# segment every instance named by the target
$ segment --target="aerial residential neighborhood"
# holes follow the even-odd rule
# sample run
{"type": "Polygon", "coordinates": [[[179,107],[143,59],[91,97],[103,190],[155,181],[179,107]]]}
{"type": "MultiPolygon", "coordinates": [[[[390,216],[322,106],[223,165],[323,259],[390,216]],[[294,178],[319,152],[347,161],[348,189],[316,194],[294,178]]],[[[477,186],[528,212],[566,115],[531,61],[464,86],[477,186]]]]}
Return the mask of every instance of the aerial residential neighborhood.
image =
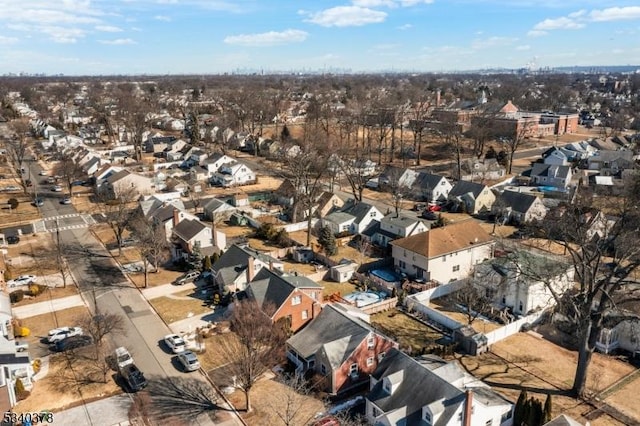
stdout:
{"type": "MultiPolygon", "coordinates": [[[[573,73],[559,94],[555,74],[521,72],[503,75],[393,75],[383,80],[371,75],[282,76],[277,84],[266,76],[153,77],[0,77],[0,312],[2,316],[0,402],[6,413],[36,413],[59,424],[388,425],[639,425],[640,353],[638,228],[640,128],[637,73],[573,73]],[[248,97],[226,87],[240,83],[248,97]]],[[[12,424],[32,424],[16,416],[12,424]]]]}

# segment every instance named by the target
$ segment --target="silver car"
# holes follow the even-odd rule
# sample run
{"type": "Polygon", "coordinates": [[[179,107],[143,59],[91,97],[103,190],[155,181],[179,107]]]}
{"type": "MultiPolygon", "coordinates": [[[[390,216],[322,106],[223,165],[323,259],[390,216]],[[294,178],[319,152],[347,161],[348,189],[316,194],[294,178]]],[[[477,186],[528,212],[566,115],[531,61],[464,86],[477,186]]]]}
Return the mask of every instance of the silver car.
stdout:
{"type": "Polygon", "coordinates": [[[200,368],[200,364],[194,352],[187,350],[178,355],[178,359],[184,367],[185,371],[189,372],[198,370],[200,368]]]}

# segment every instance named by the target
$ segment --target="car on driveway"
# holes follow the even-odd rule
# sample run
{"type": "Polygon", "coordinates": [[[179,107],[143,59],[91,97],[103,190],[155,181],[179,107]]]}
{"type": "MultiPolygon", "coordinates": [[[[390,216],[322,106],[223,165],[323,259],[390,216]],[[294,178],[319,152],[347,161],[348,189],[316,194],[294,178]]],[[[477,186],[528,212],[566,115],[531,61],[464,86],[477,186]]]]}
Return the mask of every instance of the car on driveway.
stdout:
{"type": "Polygon", "coordinates": [[[164,337],[164,342],[170,350],[174,353],[180,353],[185,351],[186,345],[184,339],[180,336],[176,334],[169,334],[164,337]]]}
{"type": "Polygon", "coordinates": [[[429,220],[436,220],[438,219],[438,215],[436,212],[427,210],[424,210],[421,215],[422,218],[429,220]]]}
{"type": "Polygon", "coordinates": [[[22,275],[16,278],[17,279],[10,280],[6,283],[8,287],[14,287],[28,285],[34,283],[36,280],[36,276],[32,275],[22,275]]]}
{"type": "Polygon", "coordinates": [[[190,350],[186,350],[178,355],[178,359],[183,366],[186,372],[196,371],[200,368],[200,364],[195,353],[190,350]]]}
{"type": "Polygon", "coordinates": [[[183,285],[187,283],[193,282],[200,276],[200,272],[196,271],[191,271],[178,278],[173,282],[173,284],[178,285],[183,285]]]}
{"type": "Polygon", "coordinates": [[[124,347],[118,347],[115,351],[115,359],[119,369],[121,369],[127,365],[132,364],[134,363],[133,359],[130,354],[128,350],[124,347]]]}
{"type": "Polygon", "coordinates": [[[16,348],[16,352],[23,352],[28,351],[29,347],[29,345],[27,342],[23,342],[15,341],[16,348]]]}
{"type": "Polygon", "coordinates": [[[61,204],[68,205],[72,204],[71,198],[67,196],[68,197],[64,197],[60,202],[61,204]]]}
{"type": "Polygon", "coordinates": [[[144,389],[147,385],[147,381],[144,375],[138,368],[135,364],[131,363],[126,365],[119,370],[120,374],[132,392],[136,392],[144,389]]]}
{"type": "Polygon", "coordinates": [[[41,170],[39,173],[40,176],[47,176],[48,174],[49,173],[45,170],[41,170]]]}
{"type": "Polygon", "coordinates": [[[33,202],[33,205],[37,207],[41,207],[44,206],[44,200],[40,198],[35,198],[33,202]]]}
{"type": "Polygon", "coordinates": [[[54,184],[56,181],[55,177],[49,176],[51,177],[49,177],[44,181],[49,184],[54,184]]]}
{"type": "Polygon", "coordinates": [[[83,330],[79,327],[63,327],[51,330],[50,330],[48,334],[48,343],[55,343],[68,338],[83,335],[83,330]]]}
{"type": "Polygon", "coordinates": [[[62,192],[62,186],[58,185],[54,185],[51,189],[51,191],[56,192],[62,192]]]}
{"type": "Polygon", "coordinates": [[[61,352],[78,348],[90,345],[92,342],[92,337],[85,335],[77,335],[71,336],[58,341],[56,343],[51,345],[51,349],[57,352],[61,352]]]}

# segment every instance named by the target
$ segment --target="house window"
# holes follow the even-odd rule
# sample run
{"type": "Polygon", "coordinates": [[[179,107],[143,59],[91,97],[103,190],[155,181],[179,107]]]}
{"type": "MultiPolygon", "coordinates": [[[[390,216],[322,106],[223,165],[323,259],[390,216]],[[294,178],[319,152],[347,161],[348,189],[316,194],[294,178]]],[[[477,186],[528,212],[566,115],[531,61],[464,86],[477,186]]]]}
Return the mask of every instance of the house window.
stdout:
{"type": "Polygon", "coordinates": [[[391,394],[392,389],[391,382],[388,380],[384,380],[383,383],[383,389],[386,393],[391,394]]]}
{"type": "Polygon", "coordinates": [[[367,367],[371,367],[374,363],[374,357],[368,357],[366,361],[366,363],[367,367]]]}
{"type": "Polygon", "coordinates": [[[382,352],[378,354],[377,359],[378,357],[378,362],[380,362],[384,359],[386,354],[385,352],[382,352]]]}
{"type": "Polygon", "coordinates": [[[453,265],[452,271],[454,272],[458,272],[460,270],[460,266],[459,265],[455,265],[454,267],[453,265]]]}
{"type": "Polygon", "coordinates": [[[370,216],[371,218],[375,218],[376,214],[375,211],[371,211],[373,212],[370,212],[370,216]]]}
{"type": "Polygon", "coordinates": [[[485,426],[492,426],[493,422],[493,421],[491,418],[489,421],[488,419],[485,423],[485,426]]]}
{"type": "Polygon", "coordinates": [[[367,339],[367,345],[368,349],[373,349],[375,345],[375,337],[373,336],[369,336],[367,339]]]}
{"type": "Polygon", "coordinates": [[[523,304],[521,300],[519,303],[519,311],[522,312],[523,310],[523,304]]]}
{"type": "Polygon", "coordinates": [[[352,376],[357,376],[358,374],[358,364],[356,363],[352,363],[350,367],[350,372],[348,373],[352,376]]]}
{"type": "Polygon", "coordinates": [[[406,263],[403,261],[399,261],[399,264],[400,268],[405,269],[406,267],[406,263]]]}
{"type": "Polygon", "coordinates": [[[426,425],[431,426],[432,424],[432,418],[431,413],[425,410],[424,415],[424,420],[426,424],[426,425]]]}
{"type": "Polygon", "coordinates": [[[300,304],[301,302],[301,296],[299,295],[292,297],[292,305],[295,306],[300,304]]]}
{"type": "Polygon", "coordinates": [[[373,405],[371,405],[372,411],[371,409],[372,415],[372,417],[376,418],[383,414],[383,412],[379,409],[373,405]]]}
{"type": "Polygon", "coordinates": [[[308,319],[308,312],[307,310],[303,310],[301,314],[302,318],[302,320],[304,320],[308,319]]]}
{"type": "Polygon", "coordinates": [[[321,373],[322,375],[326,375],[327,373],[327,369],[325,365],[323,364],[321,364],[321,373]]]}

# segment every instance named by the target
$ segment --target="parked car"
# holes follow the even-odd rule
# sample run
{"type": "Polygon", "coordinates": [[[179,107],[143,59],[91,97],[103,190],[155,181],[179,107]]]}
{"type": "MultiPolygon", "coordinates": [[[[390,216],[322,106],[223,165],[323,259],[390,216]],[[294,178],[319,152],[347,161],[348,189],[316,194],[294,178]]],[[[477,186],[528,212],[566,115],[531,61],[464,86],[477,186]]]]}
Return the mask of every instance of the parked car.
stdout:
{"type": "Polygon", "coordinates": [[[67,196],[60,201],[61,204],[68,205],[72,204],[71,198],[67,196]]]}
{"type": "Polygon", "coordinates": [[[135,364],[131,363],[124,366],[119,370],[120,374],[132,392],[136,392],[141,390],[145,388],[148,384],[146,379],[144,375],[138,368],[135,364]]]}
{"type": "Polygon", "coordinates": [[[21,241],[20,240],[19,236],[16,235],[6,236],[6,240],[8,244],[17,244],[21,241]]]}
{"type": "Polygon", "coordinates": [[[33,202],[33,205],[37,207],[42,207],[44,204],[44,200],[40,198],[35,198],[33,202]]]}
{"type": "Polygon", "coordinates": [[[133,359],[128,351],[125,347],[118,347],[115,351],[115,359],[119,369],[121,369],[126,366],[134,363],[133,359]]]}
{"type": "Polygon", "coordinates": [[[436,204],[430,204],[427,208],[428,211],[434,212],[441,211],[442,209],[442,207],[440,205],[436,204]]]}
{"type": "Polygon", "coordinates": [[[180,336],[176,334],[169,334],[164,337],[164,342],[170,350],[174,353],[180,353],[185,351],[186,345],[184,339],[180,336]]]}
{"type": "Polygon", "coordinates": [[[422,218],[429,220],[437,220],[438,216],[434,211],[424,210],[421,215],[422,218]]]}
{"type": "Polygon", "coordinates": [[[28,351],[29,347],[29,345],[27,342],[23,342],[15,341],[16,348],[16,352],[21,352],[28,351]]]}
{"type": "Polygon", "coordinates": [[[195,353],[187,349],[178,355],[178,359],[183,366],[186,372],[196,371],[200,368],[200,364],[195,353]]]}
{"type": "Polygon", "coordinates": [[[6,283],[8,287],[14,287],[28,285],[34,283],[36,280],[36,276],[32,275],[22,275],[16,278],[17,279],[10,280],[6,283]]]}
{"type": "Polygon", "coordinates": [[[70,336],[64,339],[58,341],[52,345],[51,349],[57,352],[61,352],[78,348],[90,345],[92,342],[92,337],[85,335],[76,335],[74,336],[70,336]]]}
{"type": "Polygon", "coordinates": [[[200,273],[201,272],[195,271],[190,271],[178,278],[173,282],[176,285],[183,285],[187,283],[193,282],[199,277],[200,273]]]}
{"type": "Polygon", "coordinates": [[[50,330],[48,336],[48,343],[55,343],[68,338],[83,335],[83,330],[79,327],[61,327],[63,328],[50,330]]]}
{"type": "Polygon", "coordinates": [[[48,174],[49,173],[45,170],[41,170],[39,173],[40,176],[47,176],[48,174]]]}
{"type": "Polygon", "coordinates": [[[54,184],[56,181],[55,177],[51,176],[49,177],[44,181],[49,184],[54,184]]]}
{"type": "Polygon", "coordinates": [[[54,185],[51,189],[51,191],[56,192],[62,192],[62,186],[58,185],[54,185]]]}

